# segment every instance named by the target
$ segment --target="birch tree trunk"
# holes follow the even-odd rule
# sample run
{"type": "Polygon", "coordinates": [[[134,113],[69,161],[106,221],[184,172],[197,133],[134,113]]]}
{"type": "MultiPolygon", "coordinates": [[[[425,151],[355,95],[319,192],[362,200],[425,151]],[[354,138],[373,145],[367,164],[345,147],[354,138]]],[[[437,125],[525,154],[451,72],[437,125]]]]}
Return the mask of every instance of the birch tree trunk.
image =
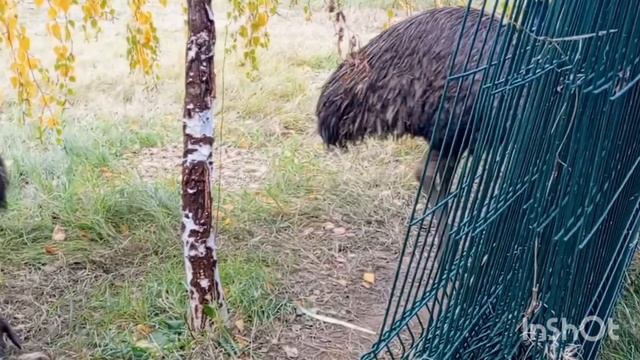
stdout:
{"type": "Polygon", "coordinates": [[[212,108],[215,97],[214,47],[216,39],[214,18],[210,0],[188,0],[188,24],[189,36],[186,48],[185,98],[183,120],[184,145],[182,179],[182,235],[190,308],[189,327],[195,331],[202,331],[210,325],[210,320],[205,314],[206,307],[210,306],[221,311],[222,316],[226,316],[226,308],[219,274],[216,250],[216,234],[212,216],[212,197],[211,189],[213,169],[214,117],[212,108]]]}

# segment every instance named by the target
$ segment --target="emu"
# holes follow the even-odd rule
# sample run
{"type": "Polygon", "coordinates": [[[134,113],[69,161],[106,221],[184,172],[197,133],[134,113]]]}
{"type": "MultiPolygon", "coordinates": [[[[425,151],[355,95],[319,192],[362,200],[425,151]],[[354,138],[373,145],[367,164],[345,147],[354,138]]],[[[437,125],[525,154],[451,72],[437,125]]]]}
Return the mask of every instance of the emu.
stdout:
{"type": "Polygon", "coordinates": [[[458,74],[485,65],[500,28],[500,21],[478,10],[472,10],[451,7],[430,10],[400,22],[381,33],[339,66],[323,86],[317,106],[318,132],[327,146],[346,148],[369,137],[379,138],[411,136],[426,139],[432,153],[425,173],[422,163],[416,168],[415,177],[427,186],[434,186],[440,200],[448,190],[459,158],[466,150],[471,156],[482,118],[472,119],[473,108],[482,82],[482,72],[447,84],[448,71],[458,74]],[[456,57],[455,50],[466,15],[466,25],[456,57]],[[442,100],[441,120],[436,119],[442,100]]]}
{"type": "Polygon", "coordinates": [[[4,209],[6,206],[6,189],[8,184],[6,171],[5,166],[1,157],[0,158],[0,209],[4,209]]]}
{"type": "MultiPolygon", "coordinates": [[[[7,321],[0,317],[0,359],[4,358],[4,353],[6,346],[4,338],[5,334],[11,342],[17,347],[21,350],[21,345],[18,337],[11,327],[7,321]]],[[[8,184],[6,169],[3,162],[2,158],[0,156],[0,211],[6,207],[6,191],[8,184]]]]}

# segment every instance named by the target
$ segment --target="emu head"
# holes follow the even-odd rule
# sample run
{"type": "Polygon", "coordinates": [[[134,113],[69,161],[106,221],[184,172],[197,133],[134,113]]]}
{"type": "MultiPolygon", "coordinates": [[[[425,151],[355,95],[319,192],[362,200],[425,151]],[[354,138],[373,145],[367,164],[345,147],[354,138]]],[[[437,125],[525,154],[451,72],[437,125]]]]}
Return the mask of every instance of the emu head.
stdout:
{"type": "Polygon", "coordinates": [[[2,160],[2,158],[0,158],[0,209],[5,208],[6,206],[6,189],[8,185],[7,175],[6,173],[6,169],[2,160]]]}
{"type": "Polygon", "coordinates": [[[316,111],[318,131],[325,145],[330,147],[335,146],[341,148],[345,148],[350,143],[354,143],[362,139],[364,134],[356,134],[363,131],[358,128],[355,118],[360,110],[354,102],[356,95],[352,89],[353,84],[344,81],[345,74],[348,70],[349,64],[345,62],[339,66],[337,70],[333,73],[324,85],[316,107],[316,111]]]}
{"type": "MultiPolygon", "coordinates": [[[[397,138],[406,135],[423,135],[414,133],[414,127],[409,124],[409,118],[405,116],[406,106],[404,102],[393,101],[395,97],[389,95],[388,91],[395,92],[395,86],[402,83],[402,79],[393,81],[392,86],[381,85],[380,79],[387,76],[386,72],[377,70],[370,66],[371,62],[365,49],[355,55],[357,60],[349,59],[343,62],[334,72],[323,86],[316,108],[318,131],[325,145],[345,148],[349,145],[355,145],[370,137],[382,139],[389,137],[397,138]]],[[[420,127],[424,124],[418,123],[416,127],[420,127]]]]}

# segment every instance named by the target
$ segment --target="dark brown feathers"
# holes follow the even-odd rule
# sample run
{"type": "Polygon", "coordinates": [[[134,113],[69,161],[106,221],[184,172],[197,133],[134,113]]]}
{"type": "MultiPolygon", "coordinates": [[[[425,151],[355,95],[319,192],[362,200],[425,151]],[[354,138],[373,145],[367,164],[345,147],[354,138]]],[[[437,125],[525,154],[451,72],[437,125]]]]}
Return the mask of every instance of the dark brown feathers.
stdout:
{"type": "Polygon", "coordinates": [[[6,321],[0,316],[0,358],[4,358],[4,351],[6,346],[4,338],[5,334],[8,338],[17,348],[22,349],[19,339],[17,335],[6,321]]]}
{"type": "MultiPolygon", "coordinates": [[[[398,23],[375,37],[351,59],[341,64],[324,85],[317,107],[319,133],[327,145],[342,147],[359,142],[367,137],[399,137],[407,135],[423,137],[437,150],[454,147],[454,152],[463,152],[468,145],[469,135],[462,144],[463,135],[469,123],[475,98],[480,89],[481,75],[461,81],[454,81],[449,84],[441,118],[436,129],[436,117],[456,46],[467,10],[463,8],[443,8],[428,11],[398,23]],[[446,127],[450,117],[459,131],[449,131],[445,139],[446,127]]],[[[468,60],[467,70],[478,68],[488,59],[500,22],[476,10],[470,10],[460,49],[454,61],[454,73],[462,73],[468,60]],[[477,27],[478,33],[475,39],[473,30],[477,27]]]]}
{"type": "Polygon", "coordinates": [[[0,209],[6,207],[6,193],[7,183],[8,185],[6,170],[2,159],[0,156],[0,209]]]}

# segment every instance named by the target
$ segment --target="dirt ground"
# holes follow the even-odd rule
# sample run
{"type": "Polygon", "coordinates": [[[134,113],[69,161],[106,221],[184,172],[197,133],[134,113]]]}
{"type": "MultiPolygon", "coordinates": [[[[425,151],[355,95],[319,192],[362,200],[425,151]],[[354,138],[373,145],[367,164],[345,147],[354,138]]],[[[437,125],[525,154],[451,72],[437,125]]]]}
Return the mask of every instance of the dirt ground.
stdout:
{"type": "MultiPolygon", "coordinates": [[[[351,324],[371,331],[375,334],[319,320],[306,315],[300,310],[275,324],[266,339],[260,339],[255,351],[261,358],[270,359],[296,358],[301,359],[355,359],[370,349],[379,334],[396,270],[399,252],[404,234],[403,219],[389,217],[388,221],[393,227],[380,230],[374,223],[370,228],[358,228],[346,219],[337,218],[321,223],[310,223],[301,228],[301,232],[288,236],[289,241],[279,241],[270,251],[291,255],[299,259],[284,281],[282,292],[291,302],[312,312],[351,324]],[[373,274],[373,281],[364,281],[365,274],[373,274]]],[[[219,151],[225,159],[219,177],[225,190],[256,189],[262,187],[268,167],[266,159],[249,150],[235,149],[223,146],[219,151]]],[[[127,158],[141,178],[151,180],[176,171],[179,167],[182,149],[178,144],[164,147],[148,149],[136,154],[131,154],[127,158]],[[145,159],[154,158],[152,164],[145,159]]],[[[394,201],[395,205],[409,204],[411,193],[403,193],[404,199],[394,201]]],[[[412,164],[408,162],[397,175],[405,178],[412,164]]],[[[390,192],[386,197],[394,197],[390,192]]]]}

